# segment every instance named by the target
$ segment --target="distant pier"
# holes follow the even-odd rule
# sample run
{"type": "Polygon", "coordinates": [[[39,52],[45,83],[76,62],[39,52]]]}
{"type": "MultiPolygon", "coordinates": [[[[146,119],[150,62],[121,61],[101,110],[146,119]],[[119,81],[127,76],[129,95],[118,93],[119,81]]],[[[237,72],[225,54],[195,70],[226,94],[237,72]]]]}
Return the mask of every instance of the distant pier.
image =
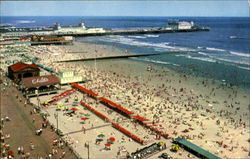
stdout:
{"type": "Polygon", "coordinates": [[[56,36],[92,36],[97,36],[114,35],[126,35],[143,34],[148,34],[165,33],[170,33],[187,32],[194,32],[205,31],[209,31],[209,28],[197,28],[185,29],[181,29],[163,28],[151,28],[149,29],[129,29],[109,30],[104,31],[106,32],[94,33],[79,33],[75,32],[73,33],[69,32],[63,33],[51,33],[51,35],[56,36]]]}
{"type": "Polygon", "coordinates": [[[115,35],[123,35],[144,34],[165,33],[187,32],[209,31],[209,28],[195,25],[193,22],[177,22],[173,23],[170,23],[169,26],[161,27],[139,28],[114,29],[94,28],[87,27],[82,23],[79,24],[79,26],[60,26],[60,24],[57,24],[53,27],[37,27],[33,28],[29,27],[21,28],[1,28],[0,31],[1,32],[3,37],[22,37],[43,36],[55,36],[59,37],[64,36],[94,36],[115,35]]]}

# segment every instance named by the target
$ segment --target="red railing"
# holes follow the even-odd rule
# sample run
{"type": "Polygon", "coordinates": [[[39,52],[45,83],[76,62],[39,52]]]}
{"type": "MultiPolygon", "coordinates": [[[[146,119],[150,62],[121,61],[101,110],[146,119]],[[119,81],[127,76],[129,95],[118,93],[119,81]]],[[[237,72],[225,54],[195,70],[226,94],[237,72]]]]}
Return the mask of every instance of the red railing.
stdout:
{"type": "Polygon", "coordinates": [[[144,144],[145,143],[144,140],[143,140],[131,133],[130,132],[119,125],[114,123],[112,123],[112,126],[117,129],[124,133],[125,134],[130,137],[134,140],[141,144],[144,144]]]}
{"type": "Polygon", "coordinates": [[[154,125],[149,125],[144,123],[144,126],[159,134],[164,137],[164,138],[169,139],[169,134],[166,133],[154,127],[154,125]]]}
{"type": "MultiPolygon", "coordinates": [[[[115,123],[111,122],[113,127],[117,129],[126,135],[130,137],[134,140],[138,142],[139,143],[143,144],[144,142],[145,141],[141,139],[130,132],[119,125],[115,123]]],[[[93,108],[84,102],[82,101],[79,103],[85,107],[96,114],[98,116],[104,120],[106,121],[110,121],[110,119],[104,115],[93,108]]]]}
{"type": "Polygon", "coordinates": [[[149,119],[147,119],[138,115],[134,116],[131,117],[142,122],[147,121],[149,121],[149,119]]]}
{"type": "Polygon", "coordinates": [[[86,93],[91,96],[96,97],[99,95],[95,93],[94,92],[87,89],[75,83],[71,83],[71,87],[72,86],[76,88],[85,93],[86,93]]]}
{"type": "Polygon", "coordinates": [[[93,108],[82,101],[80,103],[88,109],[95,113],[96,115],[100,117],[104,120],[106,121],[110,121],[107,117],[93,108]]]}
{"type": "Polygon", "coordinates": [[[52,96],[52,100],[49,101],[47,105],[53,104],[54,103],[58,101],[71,94],[75,92],[77,90],[73,89],[70,89],[72,90],[68,90],[60,94],[53,97],[52,96]]]}
{"type": "MultiPolygon", "coordinates": [[[[111,106],[112,107],[117,109],[121,111],[129,116],[129,115],[134,114],[133,112],[128,110],[117,104],[103,97],[99,97],[101,98],[97,98],[101,101],[111,106]]],[[[98,94],[94,93],[94,92],[87,89],[75,83],[71,83],[71,86],[76,88],[83,92],[83,93],[87,93],[87,94],[96,98],[98,97],[98,94]]]]}
{"type": "Polygon", "coordinates": [[[111,106],[112,107],[117,109],[121,111],[129,116],[135,113],[133,113],[133,112],[128,110],[117,104],[103,97],[100,97],[99,100],[111,106]]]}
{"type": "MultiPolygon", "coordinates": [[[[78,88],[79,90],[92,96],[96,98],[94,99],[99,99],[101,102],[107,104],[113,108],[117,109],[124,113],[129,117],[133,114],[135,114],[131,111],[130,111],[115,103],[110,100],[103,97],[100,97],[98,98],[98,94],[95,93],[75,83],[71,83],[72,87],[78,88]]],[[[162,131],[155,128],[156,124],[151,124],[153,123],[148,120],[150,119],[147,119],[138,115],[134,115],[136,116],[132,116],[132,118],[133,118],[143,123],[144,126],[148,128],[166,138],[169,138],[169,135],[166,133],[162,131]]],[[[144,141],[140,139],[134,135],[130,133],[126,130],[118,125],[119,124],[112,123],[113,126],[126,134],[138,142],[143,144],[144,141]]],[[[82,102],[80,103],[82,104],[99,116],[105,120],[109,121],[109,119],[105,116],[89,106],[86,103],[82,102]]]]}

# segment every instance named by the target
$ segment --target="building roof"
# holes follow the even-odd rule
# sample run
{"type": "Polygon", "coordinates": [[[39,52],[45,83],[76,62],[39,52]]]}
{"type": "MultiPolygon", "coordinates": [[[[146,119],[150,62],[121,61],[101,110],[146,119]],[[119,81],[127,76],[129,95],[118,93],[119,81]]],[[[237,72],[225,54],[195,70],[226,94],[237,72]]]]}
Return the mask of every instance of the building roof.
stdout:
{"type": "Polygon", "coordinates": [[[58,80],[57,76],[51,75],[48,75],[44,76],[40,76],[25,78],[23,78],[21,84],[22,82],[22,85],[26,88],[30,88],[43,86],[52,85],[59,84],[59,78],[58,80]]]}
{"type": "Polygon", "coordinates": [[[196,152],[200,155],[201,155],[207,159],[220,159],[220,158],[209,152],[194,144],[190,142],[185,139],[181,138],[175,138],[174,141],[175,142],[184,146],[196,152]]]}
{"type": "Polygon", "coordinates": [[[26,68],[30,68],[39,69],[37,65],[33,64],[27,64],[20,62],[18,62],[14,64],[10,66],[9,65],[10,69],[14,72],[17,72],[21,70],[26,68]]]}

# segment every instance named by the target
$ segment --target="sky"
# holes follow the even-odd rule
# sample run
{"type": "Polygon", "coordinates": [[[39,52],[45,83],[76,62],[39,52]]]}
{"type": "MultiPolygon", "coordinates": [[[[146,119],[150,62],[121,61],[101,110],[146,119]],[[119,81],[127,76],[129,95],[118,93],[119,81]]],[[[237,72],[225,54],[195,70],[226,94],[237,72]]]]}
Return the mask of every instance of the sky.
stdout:
{"type": "Polygon", "coordinates": [[[142,1],[114,1],[116,0],[108,1],[101,1],[103,0],[95,1],[57,1],[0,1],[0,12],[1,16],[217,16],[222,17],[226,16],[235,17],[249,17],[249,2],[246,0],[224,0],[197,0],[193,1],[183,0],[172,1],[168,0],[156,1],[152,0],[142,1]]]}

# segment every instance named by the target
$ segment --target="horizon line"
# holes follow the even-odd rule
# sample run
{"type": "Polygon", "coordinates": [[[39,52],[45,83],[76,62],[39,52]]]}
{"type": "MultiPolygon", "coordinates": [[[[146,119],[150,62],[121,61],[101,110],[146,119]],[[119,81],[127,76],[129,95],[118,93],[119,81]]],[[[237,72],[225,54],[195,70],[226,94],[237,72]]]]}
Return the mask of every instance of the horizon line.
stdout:
{"type": "Polygon", "coordinates": [[[35,15],[37,16],[29,15],[1,15],[0,17],[249,17],[250,19],[250,16],[173,16],[175,15],[167,16],[156,16],[152,15],[142,16],[137,15],[133,16],[129,15],[130,16],[122,15],[104,15],[106,16],[98,15],[84,15],[86,16],[78,15],[35,15]]]}

